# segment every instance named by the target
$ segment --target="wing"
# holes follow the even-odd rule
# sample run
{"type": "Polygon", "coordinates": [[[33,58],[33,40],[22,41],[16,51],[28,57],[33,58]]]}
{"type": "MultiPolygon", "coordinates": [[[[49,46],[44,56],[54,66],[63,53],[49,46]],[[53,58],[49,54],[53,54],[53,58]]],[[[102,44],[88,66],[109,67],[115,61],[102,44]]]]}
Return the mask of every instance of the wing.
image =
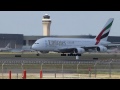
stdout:
{"type": "Polygon", "coordinates": [[[54,51],[56,51],[56,52],[69,53],[71,52],[72,54],[74,52],[75,46],[74,48],[70,47],[71,48],[63,47],[65,48],[60,48],[54,51]]]}
{"type": "Polygon", "coordinates": [[[69,47],[60,48],[54,51],[66,53],[66,52],[70,53],[69,52],[73,53],[76,48],[82,48],[87,52],[90,50],[96,50],[96,48],[100,46],[107,47],[109,49],[113,47],[117,47],[120,46],[120,44],[111,44],[107,45],[95,45],[89,46],[75,47],[71,47],[67,48],[69,47]]]}
{"type": "Polygon", "coordinates": [[[105,46],[106,47],[109,49],[113,47],[118,48],[116,47],[120,46],[120,44],[116,44],[112,43],[105,46]]]}
{"type": "Polygon", "coordinates": [[[85,49],[86,53],[89,49],[93,49],[93,50],[97,47],[99,46],[97,45],[92,45],[94,46],[89,46],[85,47],[87,46],[83,47],[68,47],[60,48],[54,51],[59,52],[68,53],[66,52],[71,53],[69,52],[73,53],[76,48],[81,48],[85,49]]]}

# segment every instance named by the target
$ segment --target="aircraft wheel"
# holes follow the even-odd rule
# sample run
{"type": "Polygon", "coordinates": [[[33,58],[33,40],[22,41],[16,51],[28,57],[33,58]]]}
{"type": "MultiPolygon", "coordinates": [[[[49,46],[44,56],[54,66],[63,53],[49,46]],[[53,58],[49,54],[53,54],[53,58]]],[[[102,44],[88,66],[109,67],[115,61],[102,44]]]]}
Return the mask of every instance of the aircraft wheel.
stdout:
{"type": "Polygon", "coordinates": [[[81,56],[81,54],[77,54],[77,56],[81,56]]]}
{"type": "Polygon", "coordinates": [[[40,56],[40,54],[35,54],[38,56],[40,56]]]}
{"type": "Polygon", "coordinates": [[[66,56],[66,54],[61,54],[61,56],[66,56]]]}

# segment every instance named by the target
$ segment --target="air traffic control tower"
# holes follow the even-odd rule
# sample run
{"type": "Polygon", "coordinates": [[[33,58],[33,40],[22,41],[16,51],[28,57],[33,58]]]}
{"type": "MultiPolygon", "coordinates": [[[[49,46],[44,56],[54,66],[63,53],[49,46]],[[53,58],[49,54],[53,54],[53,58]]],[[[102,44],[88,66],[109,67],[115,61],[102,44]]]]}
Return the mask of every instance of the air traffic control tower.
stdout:
{"type": "Polygon", "coordinates": [[[42,21],[43,27],[43,36],[50,36],[50,30],[51,20],[49,15],[47,14],[46,13],[43,17],[42,21]]]}

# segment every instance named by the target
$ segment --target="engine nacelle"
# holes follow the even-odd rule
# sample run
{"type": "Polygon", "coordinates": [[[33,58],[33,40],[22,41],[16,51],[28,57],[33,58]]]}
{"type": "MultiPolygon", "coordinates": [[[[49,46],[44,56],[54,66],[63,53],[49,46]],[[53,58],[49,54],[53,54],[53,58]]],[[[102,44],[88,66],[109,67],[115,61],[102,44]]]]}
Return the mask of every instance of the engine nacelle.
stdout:
{"type": "Polygon", "coordinates": [[[107,48],[103,46],[99,46],[98,48],[97,46],[97,51],[100,52],[107,52],[107,48]]]}
{"type": "Polygon", "coordinates": [[[75,53],[81,54],[85,52],[86,51],[82,48],[76,48],[75,51],[75,53]]]}

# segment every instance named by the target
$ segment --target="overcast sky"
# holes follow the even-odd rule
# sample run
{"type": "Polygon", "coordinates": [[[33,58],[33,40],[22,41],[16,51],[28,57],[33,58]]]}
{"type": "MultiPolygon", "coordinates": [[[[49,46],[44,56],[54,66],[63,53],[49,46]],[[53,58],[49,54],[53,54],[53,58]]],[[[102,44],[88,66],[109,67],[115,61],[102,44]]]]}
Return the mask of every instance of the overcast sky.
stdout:
{"type": "Polygon", "coordinates": [[[52,21],[51,26],[51,35],[90,35],[88,34],[94,35],[98,35],[98,34],[103,28],[105,24],[109,18],[114,18],[114,21],[112,27],[111,26],[110,36],[120,36],[120,11],[0,11],[0,33],[17,34],[31,35],[40,36],[43,34],[42,19],[44,14],[49,14],[52,21]]]}

